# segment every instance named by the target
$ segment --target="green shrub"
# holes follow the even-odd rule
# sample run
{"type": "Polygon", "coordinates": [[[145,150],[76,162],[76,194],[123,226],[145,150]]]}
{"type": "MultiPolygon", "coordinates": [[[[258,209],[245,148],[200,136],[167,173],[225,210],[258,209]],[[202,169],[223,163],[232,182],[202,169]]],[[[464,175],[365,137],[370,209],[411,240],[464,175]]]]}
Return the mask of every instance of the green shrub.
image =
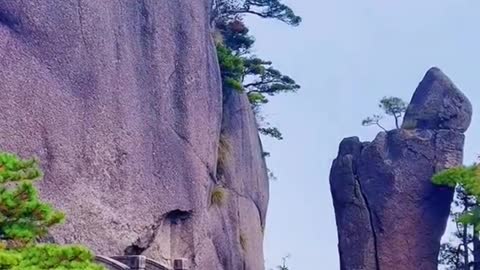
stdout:
{"type": "Polygon", "coordinates": [[[53,244],[43,245],[38,245],[35,240],[48,234],[48,229],[55,225],[62,223],[64,219],[64,214],[56,210],[50,205],[40,200],[33,182],[41,178],[42,173],[35,159],[23,160],[15,155],[7,153],[0,153],[0,269],[25,270],[70,269],[95,270],[103,268],[93,262],[93,255],[85,248],[78,246],[61,246],[53,244]]]}
{"type": "MultiPolygon", "coordinates": [[[[466,167],[462,166],[462,167],[451,168],[443,171],[433,176],[432,181],[434,184],[447,187],[454,188],[458,186],[466,195],[474,198],[476,202],[480,202],[480,165],[476,164],[466,167]]],[[[480,205],[476,204],[472,204],[468,210],[463,212],[456,220],[466,226],[471,225],[477,230],[480,230],[480,205]]]]}
{"type": "Polygon", "coordinates": [[[79,270],[103,270],[104,268],[98,265],[93,262],[93,254],[87,249],[81,246],[61,246],[53,244],[46,244],[44,245],[35,245],[26,247],[16,250],[6,250],[0,251],[0,269],[23,270],[72,269],[79,270]]]}
{"type": "Polygon", "coordinates": [[[222,81],[223,86],[224,90],[229,89],[233,89],[239,91],[243,91],[242,81],[244,73],[244,63],[242,58],[234,54],[232,50],[220,43],[217,43],[216,46],[218,59],[221,73],[222,81]]]}
{"type": "Polygon", "coordinates": [[[40,178],[42,174],[36,161],[32,159],[28,160],[21,160],[17,156],[6,153],[0,153],[0,206],[0,240],[14,240],[28,243],[32,241],[37,237],[44,236],[47,232],[49,227],[63,222],[64,218],[64,214],[55,210],[48,204],[39,201],[38,194],[32,183],[40,178]]]}
{"type": "MultiPolygon", "coordinates": [[[[278,129],[271,127],[269,123],[265,121],[261,113],[260,107],[269,101],[268,97],[283,93],[294,93],[301,88],[292,78],[284,74],[274,67],[271,61],[264,60],[256,56],[251,50],[255,41],[254,37],[249,34],[249,29],[245,24],[241,16],[230,17],[228,16],[215,22],[214,40],[216,45],[217,55],[221,73],[222,85],[224,92],[231,90],[246,94],[256,117],[258,127],[264,129],[259,131],[264,135],[278,139],[282,136],[275,136],[277,133],[263,132],[269,130],[278,129]]],[[[267,7],[268,6],[276,8],[264,16],[269,17],[281,10],[290,14],[287,17],[291,19],[290,24],[295,25],[300,22],[300,18],[293,13],[287,6],[282,5],[262,3],[261,6],[267,7]]]]}

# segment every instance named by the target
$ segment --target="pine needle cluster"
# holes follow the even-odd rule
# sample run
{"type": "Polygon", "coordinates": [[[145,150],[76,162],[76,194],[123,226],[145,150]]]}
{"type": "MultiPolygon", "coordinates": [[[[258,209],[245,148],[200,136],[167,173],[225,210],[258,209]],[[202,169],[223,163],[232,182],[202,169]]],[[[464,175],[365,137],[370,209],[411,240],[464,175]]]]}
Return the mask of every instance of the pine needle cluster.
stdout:
{"type": "Polygon", "coordinates": [[[37,239],[44,237],[52,226],[62,223],[66,217],[63,213],[54,209],[51,205],[40,200],[34,182],[42,178],[42,173],[36,159],[24,160],[15,155],[8,153],[0,153],[0,269],[23,270],[45,270],[49,269],[65,270],[70,269],[81,270],[100,270],[105,268],[93,263],[93,254],[87,249],[81,246],[62,246],[55,244],[38,244],[37,239]]]}

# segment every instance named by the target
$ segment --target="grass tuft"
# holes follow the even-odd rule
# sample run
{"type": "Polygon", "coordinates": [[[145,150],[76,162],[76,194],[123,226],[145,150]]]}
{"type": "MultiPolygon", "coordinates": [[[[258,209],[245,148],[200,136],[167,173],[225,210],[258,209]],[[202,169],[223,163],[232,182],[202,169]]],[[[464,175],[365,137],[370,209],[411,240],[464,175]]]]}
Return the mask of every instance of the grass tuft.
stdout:
{"type": "Polygon", "coordinates": [[[218,186],[214,188],[211,194],[211,204],[214,205],[221,206],[225,203],[227,195],[226,190],[223,188],[218,186]]]}
{"type": "Polygon", "coordinates": [[[241,246],[243,251],[246,252],[247,244],[247,240],[245,236],[242,234],[244,233],[240,233],[239,239],[240,243],[241,246]]]}
{"type": "Polygon", "coordinates": [[[220,136],[218,148],[217,169],[217,175],[222,175],[224,172],[229,158],[231,153],[231,146],[226,137],[227,136],[222,133],[221,132],[220,136]]]}

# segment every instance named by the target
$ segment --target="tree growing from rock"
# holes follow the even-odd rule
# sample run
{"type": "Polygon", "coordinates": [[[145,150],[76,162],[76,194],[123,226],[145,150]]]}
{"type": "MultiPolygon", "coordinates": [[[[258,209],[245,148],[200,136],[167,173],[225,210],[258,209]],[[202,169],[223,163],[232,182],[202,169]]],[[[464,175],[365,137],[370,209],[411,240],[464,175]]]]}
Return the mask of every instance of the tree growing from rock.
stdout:
{"type": "Polygon", "coordinates": [[[256,57],[252,57],[244,59],[245,73],[243,87],[252,105],[256,106],[267,103],[269,102],[267,96],[272,96],[281,93],[295,93],[300,87],[291,77],[284,75],[278,70],[272,67],[272,61],[266,61],[256,57]]]}
{"type": "Polygon", "coordinates": [[[461,270],[470,269],[472,253],[472,248],[474,234],[471,227],[460,222],[459,218],[470,210],[476,203],[473,197],[468,195],[461,187],[457,187],[454,201],[452,205],[451,218],[456,227],[456,231],[452,235],[448,242],[442,243],[439,256],[439,264],[443,266],[447,270],[461,270]]]}
{"type": "Polygon", "coordinates": [[[271,61],[264,60],[251,54],[250,50],[254,43],[254,39],[248,33],[248,29],[245,25],[242,20],[238,19],[233,21],[219,23],[217,29],[222,37],[217,42],[217,53],[219,60],[222,77],[225,86],[246,93],[252,105],[257,107],[268,102],[267,96],[272,96],[282,93],[296,92],[300,87],[292,78],[286,75],[282,74],[279,70],[274,68],[271,61]]]}
{"type": "Polygon", "coordinates": [[[48,233],[48,229],[55,225],[62,223],[64,219],[64,214],[56,210],[50,205],[40,200],[33,182],[41,178],[42,173],[35,159],[24,160],[15,155],[7,153],[0,153],[0,269],[27,270],[65,269],[88,270],[102,270],[102,267],[94,263],[92,253],[82,246],[61,246],[54,244],[38,244],[37,240],[48,233]]]}
{"type": "Polygon", "coordinates": [[[213,8],[212,22],[223,21],[227,21],[232,20],[246,14],[250,14],[258,16],[262,18],[271,18],[279,20],[291,25],[298,26],[302,21],[301,17],[296,15],[290,7],[284,4],[279,0],[212,0],[213,8]]]}
{"type": "MultiPolygon", "coordinates": [[[[291,269],[287,266],[287,259],[291,256],[289,255],[282,257],[282,263],[281,265],[277,265],[276,268],[278,270],[287,270],[291,269]]],[[[272,270],[274,269],[269,269],[272,270]]]]}
{"type": "MultiPolygon", "coordinates": [[[[252,54],[251,49],[255,41],[253,37],[249,34],[249,30],[244,23],[240,13],[233,17],[227,16],[220,20],[216,21],[215,26],[218,34],[216,41],[217,53],[220,66],[224,91],[231,89],[246,93],[247,96],[257,117],[257,121],[259,125],[259,132],[264,135],[279,139],[283,138],[280,131],[276,128],[271,126],[261,115],[260,106],[269,102],[268,97],[283,93],[292,93],[297,91],[300,87],[292,78],[281,73],[278,69],[274,68],[271,61],[264,60],[252,54]]],[[[228,5],[232,5],[229,0],[221,3],[228,5]]]]}
{"type": "MultiPolygon", "coordinates": [[[[400,98],[396,97],[383,97],[380,101],[378,105],[381,110],[382,110],[384,115],[390,116],[394,118],[395,127],[398,129],[400,128],[400,124],[401,118],[405,112],[407,108],[407,103],[400,98]]],[[[387,129],[380,123],[384,116],[377,114],[375,114],[362,120],[362,126],[376,126],[382,129],[382,130],[387,131],[387,129]]]]}
{"type": "Polygon", "coordinates": [[[478,203],[480,196],[480,167],[476,164],[469,167],[462,167],[450,169],[440,173],[433,177],[433,183],[456,188],[456,196],[452,208],[451,214],[453,222],[456,224],[456,232],[453,233],[453,239],[449,242],[442,244],[439,259],[439,263],[449,270],[480,270],[480,207],[478,203]]]}
{"type": "Polygon", "coordinates": [[[224,91],[227,91],[231,89],[241,92],[243,91],[243,87],[242,82],[244,74],[244,64],[243,60],[239,57],[233,54],[233,51],[227,47],[221,44],[216,45],[220,69],[221,72],[222,84],[224,91]]]}

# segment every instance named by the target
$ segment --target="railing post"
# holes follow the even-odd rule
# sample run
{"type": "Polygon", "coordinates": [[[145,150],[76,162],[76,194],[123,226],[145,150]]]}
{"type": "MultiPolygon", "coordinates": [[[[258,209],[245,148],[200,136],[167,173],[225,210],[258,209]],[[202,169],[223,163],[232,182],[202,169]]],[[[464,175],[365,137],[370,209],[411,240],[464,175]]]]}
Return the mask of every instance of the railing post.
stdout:
{"type": "Polygon", "coordinates": [[[141,255],[130,255],[128,256],[116,256],[112,257],[112,258],[122,262],[123,263],[127,265],[132,269],[130,270],[145,270],[146,268],[146,257],[141,255]]]}
{"type": "Polygon", "coordinates": [[[105,256],[96,255],[98,256],[95,256],[95,261],[105,266],[107,269],[112,270],[131,270],[131,269],[128,265],[121,263],[121,262],[105,256]]]}
{"type": "Polygon", "coordinates": [[[175,259],[173,265],[173,270],[188,270],[187,261],[186,259],[181,258],[179,259],[175,259]]]}

